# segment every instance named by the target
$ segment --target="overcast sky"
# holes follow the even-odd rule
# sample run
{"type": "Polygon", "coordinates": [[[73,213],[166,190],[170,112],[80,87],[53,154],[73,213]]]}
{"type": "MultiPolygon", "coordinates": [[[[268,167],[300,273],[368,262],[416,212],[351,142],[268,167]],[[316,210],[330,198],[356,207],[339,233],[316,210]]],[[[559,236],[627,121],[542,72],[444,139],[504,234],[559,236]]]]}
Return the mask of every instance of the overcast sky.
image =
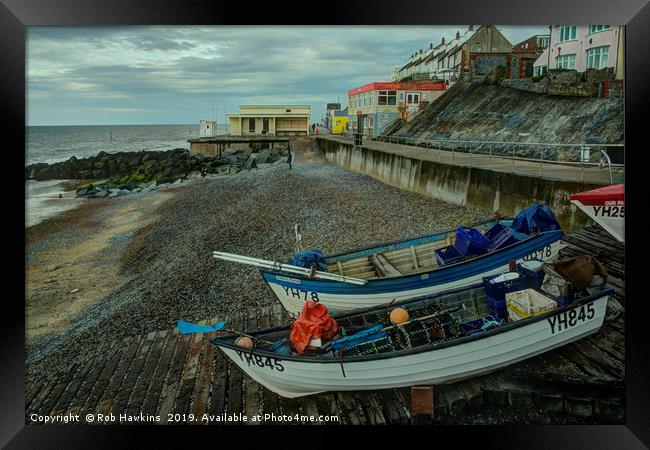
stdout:
{"type": "MultiPolygon", "coordinates": [[[[312,108],[312,121],[320,119],[328,102],[346,103],[347,90],[375,81],[389,81],[391,66],[403,64],[409,55],[432,42],[437,44],[444,35],[448,40],[454,37],[456,30],[465,31],[466,25],[455,26],[279,27],[251,27],[229,26],[201,27],[29,27],[27,33],[27,125],[147,124],[195,124],[201,119],[214,119],[214,108],[220,123],[224,122],[224,111],[235,113],[239,104],[309,104],[312,108]]],[[[515,44],[535,34],[548,34],[548,26],[527,27],[499,26],[505,37],[515,44]]]]}

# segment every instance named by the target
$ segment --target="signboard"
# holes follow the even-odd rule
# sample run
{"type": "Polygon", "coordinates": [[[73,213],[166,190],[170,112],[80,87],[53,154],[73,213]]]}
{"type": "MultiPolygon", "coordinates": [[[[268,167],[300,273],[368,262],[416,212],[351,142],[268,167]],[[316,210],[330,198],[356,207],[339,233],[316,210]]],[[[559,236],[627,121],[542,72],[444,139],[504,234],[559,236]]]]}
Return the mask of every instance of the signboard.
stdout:
{"type": "Polygon", "coordinates": [[[331,110],[340,110],[341,108],[341,104],[339,103],[327,103],[326,108],[328,111],[331,110]]]}
{"type": "Polygon", "coordinates": [[[444,91],[446,86],[444,81],[420,81],[418,82],[379,82],[371,83],[361,87],[349,90],[348,95],[350,96],[365,92],[377,90],[409,90],[420,91],[427,90],[444,91]]]}

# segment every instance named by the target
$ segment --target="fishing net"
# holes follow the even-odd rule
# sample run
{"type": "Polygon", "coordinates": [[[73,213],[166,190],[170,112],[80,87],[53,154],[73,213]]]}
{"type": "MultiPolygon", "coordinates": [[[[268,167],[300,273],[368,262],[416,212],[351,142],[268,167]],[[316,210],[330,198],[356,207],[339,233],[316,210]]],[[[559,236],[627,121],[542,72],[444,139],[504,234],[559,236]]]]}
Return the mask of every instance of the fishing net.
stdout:
{"type": "MultiPolygon", "coordinates": [[[[444,312],[445,308],[433,303],[425,303],[417,305],[410,305],[408,309],[410,322],[404,325],[388,329],[381,339],[353,346],[344,350],[345,356],[352,356],[367,355],[415,348],[445,341],[453,338],[459,335],[458,326],[458,319],[448,312],[444,312]],[[411,321],[417,318],[428,316],[434,314],[441,314],[436,316],[417,321],[411,321]]],[[[349,318],[339,319],[342,335],[347,336],[354,334],[375,325],[383,323],[387,326],[391,325],[385,319],[385,311],[373,311],[368,313],[354,316],[349,318]]]]}

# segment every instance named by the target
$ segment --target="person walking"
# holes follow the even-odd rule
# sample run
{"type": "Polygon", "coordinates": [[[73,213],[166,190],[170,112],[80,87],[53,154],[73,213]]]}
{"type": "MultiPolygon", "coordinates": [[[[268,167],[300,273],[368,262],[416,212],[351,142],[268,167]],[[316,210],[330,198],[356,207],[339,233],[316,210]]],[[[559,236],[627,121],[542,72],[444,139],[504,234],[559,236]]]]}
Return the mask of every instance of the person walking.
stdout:
{"type": "Polygon", "coordinates": [[[314,123],[313,122],[311,127],[312,131],[312,133],[313,135],[316,127],[316,124],[314,123]]]}
{"type": "Polygon", "coordinates": [[[289,169],[291,170],[292,168],[293,154],[290,148],[289,148],[288,152],[289,150],[287,161],[289,165],[289,169]]]}

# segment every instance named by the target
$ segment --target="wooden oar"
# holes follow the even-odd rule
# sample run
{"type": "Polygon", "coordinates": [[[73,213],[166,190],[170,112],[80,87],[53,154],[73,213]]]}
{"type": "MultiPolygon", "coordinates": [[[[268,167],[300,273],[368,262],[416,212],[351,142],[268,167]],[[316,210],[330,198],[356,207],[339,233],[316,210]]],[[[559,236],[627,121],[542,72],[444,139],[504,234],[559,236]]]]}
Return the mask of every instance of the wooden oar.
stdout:
{"type": "Polygon", "coordinates": [[[254,266],[269,269],[304,275],[314,278],[343,282],[358,285],[365,285],[367,280],[320,271],[288,264],[256,258],[223,252],[214,251],[213,255],[215,258],[254,266]]]}

